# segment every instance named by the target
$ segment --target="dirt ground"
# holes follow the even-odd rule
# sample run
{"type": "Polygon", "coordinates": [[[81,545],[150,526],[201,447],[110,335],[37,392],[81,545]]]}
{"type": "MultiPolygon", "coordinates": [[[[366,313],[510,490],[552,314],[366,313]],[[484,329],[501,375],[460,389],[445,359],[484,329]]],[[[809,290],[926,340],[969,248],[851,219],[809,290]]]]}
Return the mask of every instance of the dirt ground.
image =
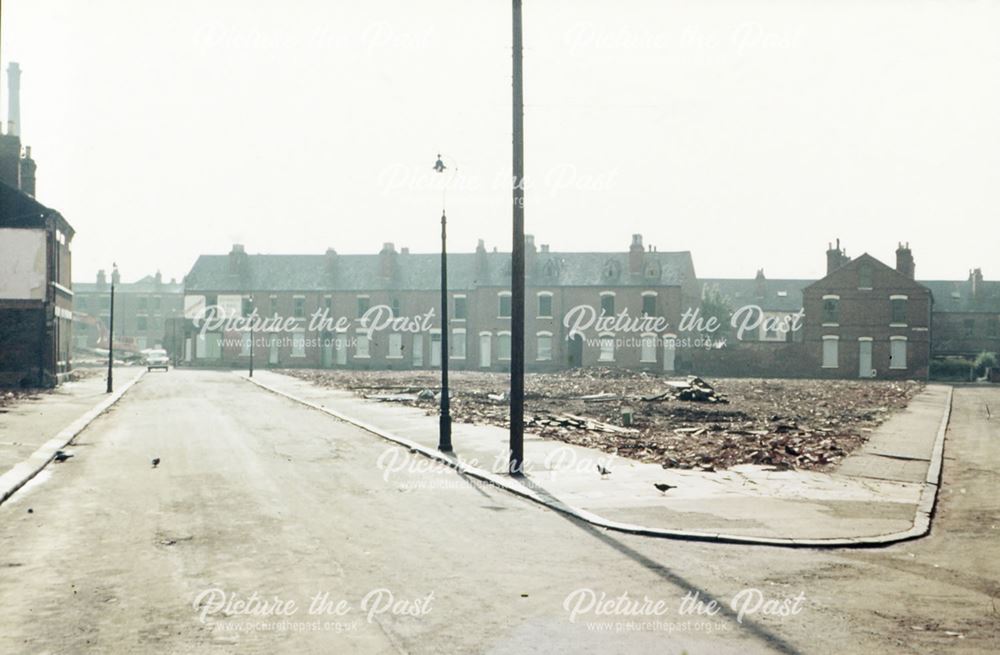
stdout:
{"type": "MultiPolygon", "coordinates": [[[[869,433],[924,388],[921,382],[718,379],[708,380],[720,402],[703,402],[656,398],[671,389],[669,378],[633,371],[587,368],[555,374],[526,374],[526,430],[540,435],[671,468],[721,469],[740,464],[756,464],[808,470],[829,470],[866,440],[869,433]],[[631,423],[622,416],[631,411],[631,423]]],[[[421,407],[432,413],[438,412],[440,381],[438,372],[396,371],[385,372],[287,370],[282,372],[326,386],[340,387],[369,398],[421,407]]],[[[510,378],[502,373],[457,372],[451,376],[451,413],[456,422],[507,426],[509,422],[507,391],[510,378]]]]}

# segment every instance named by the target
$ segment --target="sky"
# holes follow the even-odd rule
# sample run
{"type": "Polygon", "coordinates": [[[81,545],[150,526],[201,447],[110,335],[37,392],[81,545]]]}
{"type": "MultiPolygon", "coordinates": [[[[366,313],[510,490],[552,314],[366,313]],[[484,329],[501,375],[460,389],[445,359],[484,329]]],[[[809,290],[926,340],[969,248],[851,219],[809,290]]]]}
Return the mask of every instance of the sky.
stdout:
{"type": "MultiPolygon", "coordinates": [[[[963,279],[974,266],[998,280],[1000,183],[1000,2],[969,0],[718,1],[714,0],[524,0],[526,231],[556,251],[626,250],[634,232],[661,251],[690,250],[700,277],[749,277],[762,267],[768,277],[816,278],[824,274],[826,245],[838,237],[852,257],[866,251],[892,265],[898,242],[910,242],[919,279],[963,279]]],[[[421,253],[438,250],[441,205],[448,209],[450,250],[471,251],[481,237],[489,247],[511,248],[511,6],[497,0],[285,0],[175,0],[169,3],[126,0],[2,0],[0,60],[21,65],[21,135],[38,163],[37,198],[62,213],[75,228],[73,280],[88,281],[116,261],[126,282],[154,272],[181,280],[200,254],[223,254],[239,242],[251,253],[376,253],[386,241],[421,253]],[[450,167],[439,175],[431,169],[438,152],[450,167]]]]}

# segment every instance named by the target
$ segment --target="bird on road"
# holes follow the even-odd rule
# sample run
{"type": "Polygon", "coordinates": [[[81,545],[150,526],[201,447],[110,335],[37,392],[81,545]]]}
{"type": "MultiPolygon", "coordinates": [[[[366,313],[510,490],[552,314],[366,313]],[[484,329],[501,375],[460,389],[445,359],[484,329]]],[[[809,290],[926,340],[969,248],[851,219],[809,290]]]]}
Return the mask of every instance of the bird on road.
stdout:
{"type": "Polygon", "coordinates": [[[152,468],[157,468],[160,462],[160,458],[156,458],[152,459],[152,468]]]}
{"type": "Polygon", "coordinates": [[[672,489],[677,488],[676,485],[672,485],[665,483],[654,483],[654,487],[662,493],[666,493],[668,491],[672,489]]]}
{"type": "Polygon", "coordinates": [[[611,471],[600,464],[597,464],[597,469],[602,478],[607,476],[611,474],[611,471]]]}
{"type": "Polygon", "coordinates": [[[68,459],[74,456],[74,454],[61,450],[57,450],[53,458],[57,462],[63,462],[68,459]]]}

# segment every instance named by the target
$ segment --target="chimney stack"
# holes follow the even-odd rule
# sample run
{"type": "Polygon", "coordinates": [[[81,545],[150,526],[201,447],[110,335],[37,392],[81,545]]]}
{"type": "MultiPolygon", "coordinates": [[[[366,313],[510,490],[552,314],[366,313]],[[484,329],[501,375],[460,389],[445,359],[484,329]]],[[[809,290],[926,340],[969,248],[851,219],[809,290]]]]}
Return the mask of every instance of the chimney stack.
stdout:
{"type": "Polygon", "coordinates": [[[36,195],[36,187],[35,183],[37,166],[35,162],[32,158],[30,146],[26,145],[24,155],[19,161],[20,187],[23,192],[33,197],[36,195]]]}
{"type": "Polygon", "coordinates": [[[978,298],[982,292],[984,279],[981,268],[975,268],[970,273],[971,290],[973,298],[978,298]]]}
{"type": "Polygon", "coordinates": [[[641,234],[632,234],[632,242],[629,251],[629,272],[633,275],[641,275],[643,271],[644,251],[642,236],[641,234]]]}
{"type": "Polygon", "coordinates": [[[112,283],[116,286],[120,285],[120,275],[119,271],[116,266],[112,272],[112,283]]]}
{"type": "Polygon", "coordinates": [[[911,279],[915,279],[915,265],[913,255],[908,243],[905,244],[899,243],[896,253],[896,270],[900,273],[911,279]]]}
{"type": "Polygon", "coordinates": [[[229,273],[241,275],[246,272],[248,260],[243,244],[233,244],[232,248],[229,254],[229,273]]]}
{"type": "Polygon", "coordinates": [[[100,269],[97,273],[96,283],[100,287],[106,287],[107,285],[106,271],[104,269],[100,269]]]}
{"type": "Polygon", "coordinates": [[[385,242],[382,249],[379,254],[380,266],[380,271],[381,277],[385,280],[390,280],[396,278],[396,253],[393,242],[385,242]]]}
{"type": "Polygon", "coordinates": [[[21,70],[17,62],[10,62],[7,69],[8,81],[8,113],[7,134],[11,136],[20,136],[20,109],[19,96],[20,78],[21,70]]]}
{"type": "Polygon", "coordinates": [[[828,244],[827,257],[827,276],[850,261],[850,258],[846,256],[846,251],[840,247],[840,240],[838,237],[835,248],[832,244],[828,244]]]}

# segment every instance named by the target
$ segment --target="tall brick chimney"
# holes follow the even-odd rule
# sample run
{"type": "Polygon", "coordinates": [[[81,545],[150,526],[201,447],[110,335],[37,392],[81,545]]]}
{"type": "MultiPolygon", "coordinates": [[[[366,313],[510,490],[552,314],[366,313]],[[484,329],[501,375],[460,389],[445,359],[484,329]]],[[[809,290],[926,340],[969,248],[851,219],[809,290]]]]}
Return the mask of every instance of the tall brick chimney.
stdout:
{"type": "Polygon", "coordinates": [[[766,278],[764,273],[764,269],[758,269],[755,278],[755,286],[754,286],[756,298],[763,299],[766,295],[766,278]]]}
{"type": "Polygon", "coordinates": [[[632,242],[629,249],[629,273],[633,275],[640,275],[643,273],[644,251],[642,236],[641,234],[632,234],[632,242]]]}
{"type": "Polygon", "coordinates": [[[19,136],[19,91],[20,69],[16,62],[10,62],[8,69],[8,118],[6,134],[0,135],[0,180],[16,189],[21,189],[21,152],[22,148],[19,136]]]}
{"type": "Polygon", "coordinates": [[[99,287],[103,288],[107,286],[107,281],[106,272],[104,269],[100,269],[97,273],[96,279],[96,283],[99,287]]]}
{"type": "Polygon", "coordinates": [[[912,252],[907,242],[905,245],[899,243],[896,253],[896,270],[900,273],[911,279],[915,279],[915,264],[912,252]]]}
{"type": "Polygon", "coordinates": [[[841,248],[839,237],[836,241],[836,247],[832,244],[828,244],[827,257],[827,276],[850,261],[850,258],[846,256],[846,251],[841,248]]]}
{"type": "Polygon", "coordinates": [[[8,95],[7,134],[13,136],[20,136],[20,102],[19,98],[20,78],[21,70],[17,62],[10,62],[7,69],[8,83],[8,95]]]}

